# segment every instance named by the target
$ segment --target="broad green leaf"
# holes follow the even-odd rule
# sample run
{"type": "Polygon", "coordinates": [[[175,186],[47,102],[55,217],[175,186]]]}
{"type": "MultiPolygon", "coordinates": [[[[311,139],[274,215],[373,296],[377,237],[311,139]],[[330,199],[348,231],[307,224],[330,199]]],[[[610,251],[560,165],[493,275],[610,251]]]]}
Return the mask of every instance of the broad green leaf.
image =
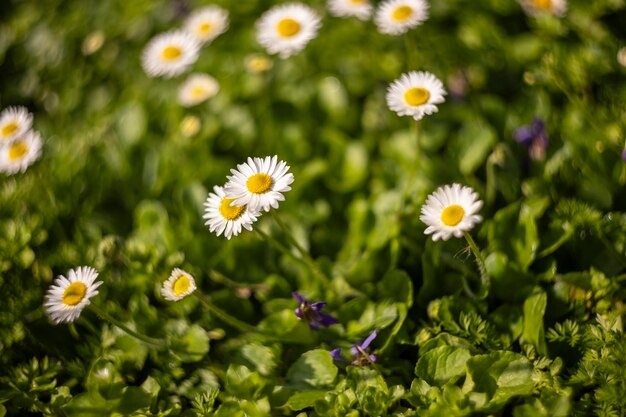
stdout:
{"type": "Polygon", "coordinates": [[[463,175],[468,175],[474,173],[485,160],[492,147],[493,147],[497,140],[496,134],[491,126],[482,122],[472,122],[463,126],[458,136],[459,152],[459,169],[463,175]]]}
{"type": "Polygon", "coordinates": [[[488,400],[481,411],[488,412],[495,412],[500,409],[513,397],[531,395],[534,388],[533,377],[533,367],[526,357],[510,351],[496,351],[486,354],[474,356],[467,361],[467,373],[463,388],[464,393],[485,393],[488,400]]]}
{"type": "Polygon", "coordinates": [[[442,386],[449,382],[453,383],[466,373],[466,364],[471,356],[468,349],[451,346],[442,346],[433,349],[421,356],[416,365],[415,370],[415,374],[431,385],[442,386]]]}
{"type": "Polygon", "coordinates": [[[298,392],[292,395],[285,405],[293,411],[296,411],[313,406],[317,400],[323,399],[327,392],[322,390],[308,390],[306,391],[298,392]]]}
{"type": "Polygon", "coordinates": [[[245,345],[240,349],[239,356],[243,364],[255,370],[264,376],[270,375],[274,370],[277,365],[274,353],[271,348],[255,343],[245,345]]]}
{"type": "Polygon", "coordinates": [[[547,352],[543,319],[547,304],[547,294],[542,290],[538,288],[533,294],[525,300],[523,307],[524,316],[523,329],[521,340],[524,342],[532,344],[540,354],[545,355],[547,352]]]}
{"type": "Polygon", "coordinates": [[[307,352],[300,356],[287,372],[287,381],[293,386],[303,390],[328,387],[333,383],[337,375],[338,371],[328,350],[316,349],[307,352]]]}

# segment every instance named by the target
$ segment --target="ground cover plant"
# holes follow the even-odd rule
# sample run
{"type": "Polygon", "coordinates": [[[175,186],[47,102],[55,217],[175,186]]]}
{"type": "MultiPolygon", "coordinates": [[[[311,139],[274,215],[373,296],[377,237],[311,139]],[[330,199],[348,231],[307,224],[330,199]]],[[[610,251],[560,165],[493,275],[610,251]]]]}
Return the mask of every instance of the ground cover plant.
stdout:
{"type": "Polygon", "coordinates": [[[626,265],[626,99],[626,2],[622,0],[440,0],[172,1],[7,0],[0,8],[0,416],[413,416],[620,416],[626,414],[626,341],[623,330],[626,265]]]}

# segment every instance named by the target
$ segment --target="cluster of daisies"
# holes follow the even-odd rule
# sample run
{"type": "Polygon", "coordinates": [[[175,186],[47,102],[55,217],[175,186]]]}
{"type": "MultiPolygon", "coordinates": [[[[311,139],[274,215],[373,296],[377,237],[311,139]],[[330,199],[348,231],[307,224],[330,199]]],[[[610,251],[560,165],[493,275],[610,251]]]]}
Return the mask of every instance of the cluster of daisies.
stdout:
{"type": "MultiPolygon", "coordinates": [[[[187,71],[198,59],[202,47],[207,45],[228,29],[229,23],[228,12],[217,6],[212,5],[200,9],[191,14],[185,21],[182,29],[174,30],[157,35],[144,48],[141,59],[144,71],[151,77],[159,77],[172,78],[180,75],[187,71]]],[[[212,76],[202,73],[193,73],[179,86],[178,99],[180,104],[187,107],[194,106],[203,102],[216,95],[219,90],[219,84],[212,76]]]]}
{"type": "Polygon", "coordinates": [[[33,115],[23,106],[5,108],[0,114],[0,171],[8,175],[12,175],[19,172],[23,172],[41,156],[42,140],[40,134],[36,131],[32,129],[33,119],[33,115]]]}
{"type": "Polygon", "coordinates": [[[213,192],[209,194],[205,202],[205,211],[203,216],[210,231],[215,232],[217,236],[223,235],[228,239],[241,233],[242,229],[252,230],[252,225],[260,216],[263,212],[267,212],[272,208],[277,209],[280,201],[284,201],[284,193],[291,190],[290,184],[294,181],[294,176],[289,171],[290,167],[283,161],[279,161],[276,155],[263,158],[248,158],[246,162],[237,165],[237,169],[231,169],[232,176],[227,176],[227,183],[223,186],[214,186],[213,192]]]}

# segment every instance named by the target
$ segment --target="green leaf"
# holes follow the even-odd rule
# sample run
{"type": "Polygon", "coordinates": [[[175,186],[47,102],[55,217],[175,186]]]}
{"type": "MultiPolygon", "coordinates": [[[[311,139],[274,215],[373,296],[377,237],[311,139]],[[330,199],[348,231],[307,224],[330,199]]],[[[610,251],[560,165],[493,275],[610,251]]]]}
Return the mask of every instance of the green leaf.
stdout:
{"type": "Polygon", "coordinates": [[[312,407],[315,403],[315,401],[323,399],[327,392],[322,390],[310,390],[306,391],[298,392],[290,397],[285,405],[293,411],[301,410],[305,408],[312,407]]]}
{"type": "Polygon", "coordinates": [[[413,303],[413,285],[410,277],[404,270],[393,270],[386,273],[377,285],[377,290],[376,297],[380,300],[390,299],[394,301],[405,303],[409,309],[413,303]]]}
{"type": "Polygon", "coordinates": [[[488,401],[480,410],[486,412],[496,412],[514,396],[532,395],[534,384],[532,379],[533,367],[527,358],[517,353],[506,351],[496,351],[488,354],[476,355],[469,359],[467,363],[467,373],[463,388],[464,393],[482,393],[486,394],[488,401]]]}
{"type": "Polygon", "coordinates": [[[547,296],[545,292],[538,287],[533,294],[525,300],[523,307],[524,316],[523,329],[521,341],[532,344],[541,355],[547,355],[547,349],[546,345],[543,318],[547,304],[547,296]]]}
{"type": "Polygon", "coordinates": [[[416,365],[415,370],[415,374],[431,385],[442,386],[449,382],[453,383],[465,374],[465,370],[466,364],[471,356],[468,349],[451,346],[442,346],[433,349],[421,356],[416,365]]]}
{"type": "Polygon", "coordinates": [[[141,388],[130,386],[125,389],[123,394],[119,401],[119,403],[115,409],[118,412],[123,415],[130,415],[138,410],[146,408],[150,406],[152,402],[152,396],[141,388]]]}
{"type": "Polygon", "coordinates": [[[338,371],[329,352],[321,349],[316,349],[304,353],[289,369],[287,373],[287,379],[290,385],[302,389],[307,389],[322,388],[330,386],[334,381],[337,375],[338,371]]]}
{"type": "Polygon", "coordinates": [[[497,137],[492,127],[486,123],[478,122],[472,122],[463,126],[458,136],[459,152],[459,169],[463,175],[470,175],[484,162],[491,149],[497,141],[497,137]]]}
{"type": "Polygon", "coordinates": [[[240,349],[239,358],[243,364],[255,370],[264,376],[268,376],[273,372],[277,365],[274,353],[271,348],[255,343],[245,345],[240,349]]]}

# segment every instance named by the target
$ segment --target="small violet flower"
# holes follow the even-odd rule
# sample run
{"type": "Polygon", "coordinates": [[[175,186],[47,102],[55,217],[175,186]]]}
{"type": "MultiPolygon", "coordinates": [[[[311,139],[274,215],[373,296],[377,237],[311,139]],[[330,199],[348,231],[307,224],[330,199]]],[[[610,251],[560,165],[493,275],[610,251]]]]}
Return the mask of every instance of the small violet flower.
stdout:
{"type": "Polygon", "coordinates": [[[545,159],[545,151],[548,145],[548,136],[545,127],[545,120],[538,118],[534,118],[532,124],[522,126],[514,131],[514,137],[516,141],[527,148],[529,153],[529,157],[534,160],[541,160],[545,159]]]}
{"type": "Polygon", "coordinates": [[[320,326],[329,326],[338,323],[337,319],[331,315],[323,313],[320,310],[328,304],[325,302],[319,302],[311,303],[297,292],[292,292],[293,297],[297,299],[300,304],[299,307],[295,309],[295,314],[299,319],[307,322],[311,329],[318,330],[320,326]]]}
{"type": "MultiPolygon", "coordinates": [[[[374,354],[370,354],[367,350],[372,341],[377,337],[378,328],[376,329],[360,344],[356,344],[352,346],[351,350],[354,360],[350,363],[353,365],[361,366],[374,363],[376,362],[378,357],[374,354]]],[[[341,354],[341,348],[336,348],[330,352],[332,358],[337,361],[348,362],[341,354]]]]}

